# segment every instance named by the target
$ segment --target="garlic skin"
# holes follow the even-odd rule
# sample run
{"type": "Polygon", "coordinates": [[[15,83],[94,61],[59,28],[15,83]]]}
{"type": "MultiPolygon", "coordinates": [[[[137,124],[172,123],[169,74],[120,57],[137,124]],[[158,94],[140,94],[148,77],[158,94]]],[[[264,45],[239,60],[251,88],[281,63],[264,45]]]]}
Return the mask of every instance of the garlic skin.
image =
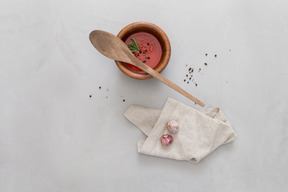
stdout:
{"type": "Polygon", "coordinates": [[[177,133],[179,129],[179,125],[177,121],[175,120],[170,120],[167,125],[167,127],[169,131],[169,132],[173,133],[177,133]]]}
{"type": "Polygon", "coordinates": [[[160,139],[162,145],[166,146],[171,145],[173,141],[173,137],[171,135],[167,134],[163,135],[162,135],[160,139]]]}

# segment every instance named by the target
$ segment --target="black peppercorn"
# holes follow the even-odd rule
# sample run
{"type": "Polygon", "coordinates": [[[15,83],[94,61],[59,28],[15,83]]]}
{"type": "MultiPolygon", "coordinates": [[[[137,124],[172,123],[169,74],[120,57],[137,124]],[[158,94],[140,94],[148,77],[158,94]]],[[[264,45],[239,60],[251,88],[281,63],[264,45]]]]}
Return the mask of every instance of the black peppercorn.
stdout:
{"type": "Polygon", "coordinates": [[[146,63],[146,60],[144,60],[143,63],[146,63]]]}

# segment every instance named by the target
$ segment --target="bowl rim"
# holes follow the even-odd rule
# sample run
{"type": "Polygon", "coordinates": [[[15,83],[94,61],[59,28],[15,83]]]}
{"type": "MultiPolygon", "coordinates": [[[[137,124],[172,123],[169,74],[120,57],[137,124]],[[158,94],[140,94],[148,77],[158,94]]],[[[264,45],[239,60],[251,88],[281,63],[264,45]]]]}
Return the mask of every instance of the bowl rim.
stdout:
{"type": "MultiPolygon", "coordinates": [[[[153,69],[159,73],[160,73],[165,69],[168,64],[171,54],[171,47],[170,42],[166,34],[161,28],[154,24],[149,22],[143,21],[139,21],[137,22],[131,23],[126,26],[118,33],[117,37],[119,37],[122,41],[122,38],[126,36],[126,34],[131,32],[131,30],[135,30],[137,28],[145,28],[153,31],[158,34],[156,35],[161,38],[161,42],[163,42],[163,46],[165,49],[166,50],[162,52],[162,56],[160,61],[156,67],[153,69]]],[[[152,76],[146,73],[137,73],[132,71],[126,67],[125,66],[122,62],[114,60],[117,66],[123,73],[132,78],[142,80],[152,78],[152,76]]],[[[160,41],[159,38],[158,41],[160,41]]]]}

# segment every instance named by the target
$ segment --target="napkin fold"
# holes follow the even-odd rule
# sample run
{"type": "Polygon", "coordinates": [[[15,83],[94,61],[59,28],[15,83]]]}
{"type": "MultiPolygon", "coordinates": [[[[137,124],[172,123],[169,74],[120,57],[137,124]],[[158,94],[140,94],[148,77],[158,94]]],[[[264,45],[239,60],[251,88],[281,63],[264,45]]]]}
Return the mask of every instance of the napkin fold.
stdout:
{"type": "Polygon", "coordinates": [[[138,152],[141,153],[165,158],[169,158],[179,160],[186,160],[194,163],[198,162],[223,144],[229,143],[237,138],[236,134],[222,111],[218,108],[212,108],[201,112],[195,109],[170,98],[169,97],[162,110],[150,108],[146,108],[138,105],[131,105],[124,114],[126,118],[140,129],[147,136],[146,140],[142,140],[138,141],[138,152]],[[170,120],[176,120],[179,124],[179,131],[174,134],[169,133],[167,126],[167,122],[170,120]],[[164,134],[169,134],[173,136],[173,143],[168,146],[163,146],[160,141],[160,137],[164,134]]]}

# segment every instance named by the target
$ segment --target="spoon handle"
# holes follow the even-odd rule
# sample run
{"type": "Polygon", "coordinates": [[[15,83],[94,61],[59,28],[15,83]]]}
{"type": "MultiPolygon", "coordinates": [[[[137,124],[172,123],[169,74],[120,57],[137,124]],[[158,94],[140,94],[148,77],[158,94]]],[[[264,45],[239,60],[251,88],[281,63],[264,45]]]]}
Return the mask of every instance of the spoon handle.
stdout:
{"type": "Polygon", "coordinates": [[[144,64],[135,57],[135,59],[133,59],[134,65],[138,67],[152,76],[156,78],[162,82],[167,85],[181,94],[185,96],[194,102],[204,108],[205,104],[190,94],[174,83],[165,77],[163,76],[159,73],[148,66],[144,64]]]}

